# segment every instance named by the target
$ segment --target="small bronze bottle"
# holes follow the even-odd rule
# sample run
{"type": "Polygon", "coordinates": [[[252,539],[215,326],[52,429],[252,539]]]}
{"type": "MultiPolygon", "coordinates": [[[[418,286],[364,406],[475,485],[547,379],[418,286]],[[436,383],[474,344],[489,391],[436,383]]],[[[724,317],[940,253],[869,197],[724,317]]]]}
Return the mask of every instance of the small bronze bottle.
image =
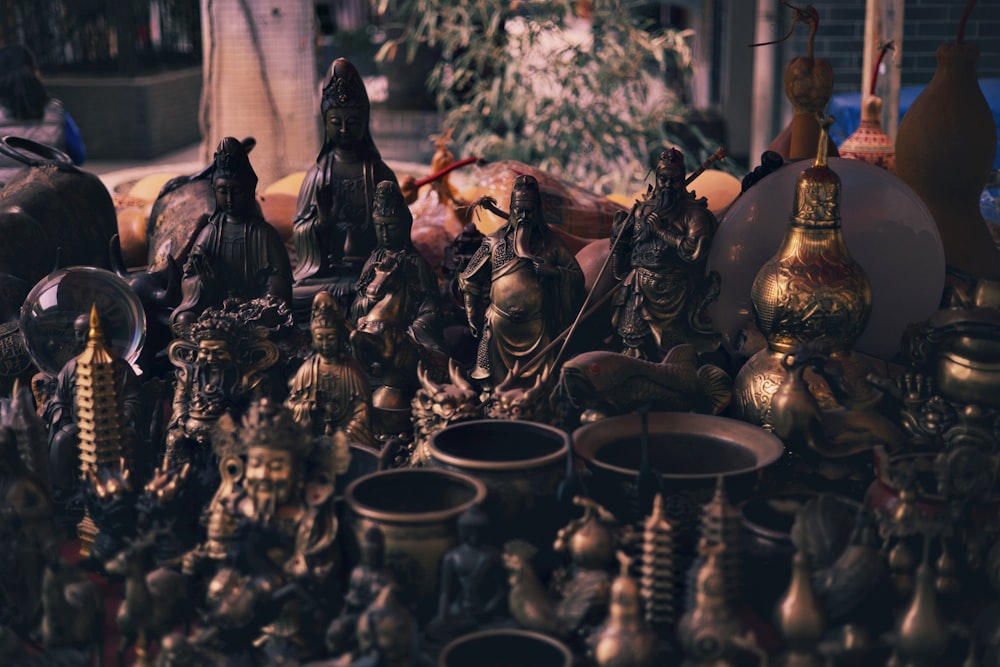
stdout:
{"type": "Polygon", "coordinates": [[[840,218],[841,179],[827,164],[827,135],[824,127],[814,165],[802,172],[797,181],[790,224],[778,252],[759,270],[752,287],[751,296],[755,321],[769,345],[749,359],[736,378],[734,389],[734,405],[737,416],[770,429],[770,400],[785,374],[780,362],[798,343],[820,341],[827,345],[834,361],[842,365],[848,383],[856,376],[864,377],[852,353],[853,346],[869,321],[872,304],[871,284],[863,269],[849,254],[844,238],[840,218]]]}

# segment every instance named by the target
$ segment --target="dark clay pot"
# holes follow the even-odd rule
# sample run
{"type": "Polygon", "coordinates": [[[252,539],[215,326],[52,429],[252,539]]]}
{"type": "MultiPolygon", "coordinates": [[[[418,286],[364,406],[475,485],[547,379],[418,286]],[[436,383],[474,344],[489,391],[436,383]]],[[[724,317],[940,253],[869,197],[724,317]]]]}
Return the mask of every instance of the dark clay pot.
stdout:
{"type": "MultiPolygon", "coordinates": [[[[411,597],[406,601],[415,603],[419,616],[425,617],[436,608],[440,565],[443,555],[457,544],[457,519],[464,511],[486,499],[487,491],[484,483],[461,473],[437,469],[406,468],[380,471],[359,477],[347,487],[344,496],[348,519],[348,557],[357,555],[365,533],[370,527],[377,527],[382,531],[385,542],[385,560],[394,573],[404,595],[411,597]]],[[[353,564],[358,558],[350,558],[353,564]]]]}
{"type": "MultiPolygon", "coordinates": [[[[723,417],[691,413],[655,412],[649,414],[649,453],[651,466],[661,479],[667,497],[667,514],[681,532],[692,530],[701,514],[701,507],[711,499],[718,478],[723,477],[730,502],[737,503],[751,496],[764,469],[779,459],[785,450],[781,441],[771,433],[748,423],[723,417]]],[[[639,415],[631,414],[606,419],[580,427],[573,433],[574,451],[583,460],[593,476],[591,487],[592,496],[623,520],[632,522],[641,518],[636,515],[637,476],[641,460],[641,423],[639,415]]]]}
{"type": "Polygon", "coordinates": [[[499,543],[514,537],[521,537],[533,542],[535,537],[551,541],[561,519],[556,507],[556,490],[565,473],[565,461],[570,444],[568,433],[548,425],[531,421],[475,420],[451,425],[432,435],[429,444],[432,466],[461,472],[480,480],[486,485],[489,494],[486,509],[492,521],[495,541],[499,543]]]}
{"type": "Polygon", "coordinates": [[[476,632],[457,638],[444,647],[440,654],[438,663],[440,667],[573,667],[573,657],[570,651],[562,642],[537,632],[517,629],[497,629],[476,632]]]}

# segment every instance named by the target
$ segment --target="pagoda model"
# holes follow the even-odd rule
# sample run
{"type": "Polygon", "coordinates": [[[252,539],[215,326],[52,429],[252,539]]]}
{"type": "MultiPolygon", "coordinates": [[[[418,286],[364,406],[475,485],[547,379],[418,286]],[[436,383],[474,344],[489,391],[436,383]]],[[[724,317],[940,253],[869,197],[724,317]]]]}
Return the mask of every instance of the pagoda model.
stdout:
{"type": "MultiPolygon", "coordinates": [[[[115,378],[115,366],[122,363],[106,342],[99,315],[95,303],[90,311],[90,327],[86,348],[76,359],[76,375],[75,392],[76,416],[79,429],[79,454],[81,475],[86,483],[100,479],[101,469],[131,469],[133,461],[127,418],[119,385],[115,378]]],[[[89,553],[89,548],[97,534],[97,529],[89,515],[85,514],[78,527],[78,533],[81,540],[81,553],[89,553]]]]}

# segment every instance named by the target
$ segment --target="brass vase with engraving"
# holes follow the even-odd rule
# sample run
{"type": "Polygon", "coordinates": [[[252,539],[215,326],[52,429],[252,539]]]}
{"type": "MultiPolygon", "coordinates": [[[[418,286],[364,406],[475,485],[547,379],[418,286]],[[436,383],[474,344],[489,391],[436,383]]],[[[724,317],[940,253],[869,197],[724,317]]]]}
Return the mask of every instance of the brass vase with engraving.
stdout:
{"type": "Polygon", "coordinates": [[[801,173],[797,181],[790,224],[778,252],[759,270],[752,287],[751,296],[756,324],[769,345],[754,355],[739,372],[734,384],[733,410],[737,417],[770,429],[772,425],[770,414],[771,399],[786,374],[781,363],[785,354],[801,343],[817,340],[828,347],[833,361],[841,367],[845,381],[850,384],[862,382],[865,373],[851,349],[868,322],[872,305],[871,284],[863,269],[850,255],[844,240],[840,217],[841,179],[827,164],[827,133],[825,127],[820,138],[815,164],[801,173]]]}

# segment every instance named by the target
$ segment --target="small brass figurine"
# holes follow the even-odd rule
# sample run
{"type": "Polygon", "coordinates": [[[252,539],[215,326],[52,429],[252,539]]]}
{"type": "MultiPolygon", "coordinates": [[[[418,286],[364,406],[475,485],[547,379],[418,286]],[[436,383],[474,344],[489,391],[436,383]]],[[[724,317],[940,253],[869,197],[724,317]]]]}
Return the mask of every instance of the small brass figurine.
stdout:
{"type": "Polygon", "coordinates": [[[798,344],[782,358],[782,365],[786,370],[785,378],[771,397],[770,418],[774,431],[792,451],[799,452],[810,450],[825,457],[838,458],[850,456],[881,445],[893,452],[899,451],[905,443],[903,431],[876,410],[881,394],[875,387],[857,388],[842,382],[842,378],[827,372],[827,366],[837,373],[839,366],[829,363],[831,355],[820,342],[798,344]],[[843,398],[843,404],[835,408],[821,409],[804,376],[805,371],[810,368],[818,373],[843,398]]]}
{"type": "Polygon", "coordinates": [[[436,638],[459,635],[479,627],[491,620],[495,620],[504,612],[503,605],[506,593],[503,564],[499,550],[482,542],[489,525],[489,518],[480,506],[474,505],[460,516],[457,521],[460,544],[447,552],[441,561],[440,590],[437,614],[428,627],[428,634],[436,638]]]}
{"type": "Polygon", "coordinates": [[[322,448],[295,421],[290,411],[265,397],[253,404],[243,420],[240,436],[246,447],[246,465],[242,485],[246,493],[237,506],[243,515],[263,525],[276,527],[292,540],[293,550],[284,563],[285,573],[298,578],[310,578],[323,581],[334,567],[335,541],[338,523],[333,508],[333,475],[316,463],[323,455],[322,448]]]}
{"type": "Polygon", "coordinates": [[[663,495],[658,493],[654,498],[652,513],[645,519],[643,527],[640,589],[645,620],[652,629],[661,635],[674,624],[679,600],[675,602],[676,570],[674,554],[675,545],[674,528],[666,516],[663,495]]]}
{"type": "Polygon", "coordinates": [[[375,601],[364,611],[359,628],[359,643],[362,649],[357,658],[350,663],[350,667],[434,667],[434,660],[420,650],[416,619],[397,599],[394,586],[384,586],[375,601]]]}
{"type": "Polygon", "coordinates": [[[100,655],[104,647],[104,628],[105,614],[104,595],[100,586],[89,578],[81,568],[59,558],[48,558],[42,585],[42,601],[44,612],[41,627],[42,642],[48,650],[69,647],[91,651],[100,655]]]}
{"type": "Polygon", "coordinates": [[[374,194],[372,219],[378,242],[362,270],[357,286],[357,295],[352,307],[351,320],[360,327],[363,320],[376,319],[384,322],[387,315],[396,317],[392,323],[409,334],[420,345],[440,346],[441,326],[440,298],[438,283],[431,267],[413,244],[411,239],[412,215],[405,203],[398,185],[395,181],[385,180],[377,185],[374,194]],[[397,308],[388,313],[382,302],[385,295],[378,289],[370,289],[379,274],[378,268],[390,257],[394,257],[402,276],[401,288],[406,292],[405,297],[396,297],[397,308]],[[380,305],[377,318],[371,317],[372,310],[380,305]]]}
{"type": "Polygon", "coordinates": [[[207,308],[220,306],[227,297],[250,300],[270,294],[286,304],[291,304],[292,292],[291,266],[288,254],[278,232],[263,218],[255,198],[257,178],[243,145],[235,138],[227,137],[221,141],[215,154],[212,181],[216,204],[215,212],[203,218],[184,268],[182,284],[183,300],[171,316],[171,325],[176,328],[177,323],[191,323],[207,308]]]}
{"type": "Polygon", "coordinates": [[[571,521],[559,531],[554,546],[555,552],[569,552],[571,565],[556,573],[555,595],[544,587],[531,561],[538,549],[524,540],[511,540],[504,545],[503,562],[508,571],[508,604],[511,615],[522,627],[558,637],[568,638],[592,628],[607,614],[611,589],[611,565],[623,534],[615,518],[601,506],[587,498],[573,497],[573,503],[584,508],[583,516],[571,521]]]}
{"type": "Polygon", "coordinates": [[[529,175],[521,175],[515,180],[511,195],[508,223],[487,237],[460,276],[460,284],[465,296],[466,313],[474,335],[479,337],[479,348],[472,378],[493,386],[502,382],[516,362],[520,362],[520,371],[527,384],[532,384],[534,376],[555,357],[555,352],[540,354],[550,341],[569,325],[580,309],[584,296],[584,278],[580,266],[563,241],[546,223],[537,179],[529,175]]]}
{"type": "Polygon", "coordinates": [[[352,441],[374,446],[371,430],[371,392],[368,381],[359,365],[352,357],[348,345],[348,328],[334,298],[327,292],[319,292],[314,299],[310,326],[314,353],[303,364],[289,383],[289,395],[284,404],[293,411],[296,421],[311,429],[314,436],[342,431],[352,441]]]}
{"type": "Polygon", "coordinates": [[[422,365],[418,365],[418,378],[421,384],[411,403],[412,419],[414,426],[414,444],[409,463],[415,465],[424,465],[430,460],[429,437],[451,424],[482,418],[482,408],[479,393],[463,373],[458,363],[453,358],[448,363],[450,382],[436,383],[422,365]]]}
{"type": "Polygon", "coordinates": [[[350,306],[363,265],[376,247],[376,235],[371,221],[372,205],[376,184],[386,180],[397,182],[395,175],[382,159],[370,132],[370,102],[362,79],[355,66],[341,57],[331,65],[329,79],[323,89],[321,107],[325,131],[324,143],[315,164],[309,170],[300,188],[293,228],[293,238],[298,259],[294,274],[297,311],[308,307],[317,290],[331,291],[345,313],[350,306]]]}
{"type": "Polygon", "coordinates": [[[624,282],[614,298],[613,325],[625,355],[659,361],[675,344],[693,343],[700,353],[715,349],[720,339],[705,321],[705,308],[718,296],[719,278],[717,273],[706,275],[705,265],[718,222],[707,206],[707,201],[686,190],[684,156],[675,147],[661,153],[656,169],[656,183],[636,205],[628,216],[619,219],[611,232],[613,277],[624,282]]]}
{"type": "Polygon", "coordinates": [[[265,371],[273,366],[279,359],[278,347],[267,338],[268,330],[250,326],[237,310],[226,307],[209,308],[194,323],[177,327],[179,337],[169,345],[169,356],[177,374],[171,422],[167,425],[167,452],[173,462],[184,462],[190,459],[192,452],[208,446],[210,431],[218,419],[229,410],[239,415],[250,401],[264,394],[263,380],[265,371]]]}
{"type": "Polygon", "coordinates": [[[81,543],[80,553],[98,566],[121,550],[128,539],[134,537],[139,519],[137,504],[138,492],[130,470],[122,459],[115,468],[103,466],[96,472],[88,469],[86,473],[86,482],[83,496],[86,513],[76,529],[81,543]]]}
{"type": "Polygon", "coordinates": [[[156,543],[156,531],[151,531],[132,541],[110,561],[104,565],[108,574],[124,578],[124,594],[116,615],[116,620],[121,636],[119,648],[119,660],[123,661],[125,650],[132,645],[136,646],[136,666],[153,665],[149,655],[149,642],[165,635],[173,628],[189,622],[193,612],[186,579],[181,573],[166,567],[155,567],[153,556],[156,543]]]}
{"type": "Polygon", "coordinates": [[[486,417],[492,419],[527,420],[548,423],[550,414],[548,398],[551,391],[551,369],[547,366],[536,375],[534,384],[526,387],[519,380],[520,363],[516,363],[502,383],[494,387],[486,404],[486,417]]]}
{"type": "Polygon", "coordinates": [[[396,584],[395,577],[385,562],[385,552],[384,535],[378,527],[373,526],[366,531],[361,546],[361,562],[352,569],[348,581],[348,589],[344,599],[344,606],[337,618],[333,620],[327,630],[325,641],[328,650],[335,655],[340,655],[353,650],[356,645],[356,631],[360,615],[371,605],[385,588],[396,584]]]}
{"type": "Polygon", "coordinates": [[[372,219],[378,238],[378,245],[365,263],[357,284],[357,295],[351,308],[351,319],[356,325],[351,335],[351,343],[359,360],[367,367],[378,365],[382,386],[376,390],[373,400],[376,407],[395,409],[407,407],[417,385],[416,367],[422,358],[428,367],[435,351],[443,367],[440,297],[437,280],[429,265],[412,243],[410,235],[412,216],[395,181],[382,181],[375,189],[372,219]]]}
{"type": "Polygon", "coordinates": [[[938,602],[934,584],[935,574],[929,562],[927,544],[925,540],[924,557],[917,570],[916,582],[911,601],[900,618],[895,633],[895,651],[892,658],[895,664],[905,667],[921,667],[939,664],[948,650],[951,637],[951,632],[938,602]]]}
{"type": "Polygon", "coordinates": [[[218,560],[216,553],[225,551],[224,560],[208,589],[219,593],[214,603],[223,623],[239,625],[241,634],[254,631],[250,618],[264,618],[264,607],[275,609],[256,644],[280,652],[298,645],[297,657],[311,657],[322,641],[322,629],[311,620],[318,610],[329,604],[330,578],[338,562],[339,550],[336,540],[338,520],[334,510],[334,477],[347,466],[333,467],[330,462],[344,459],[328,449],[347,445],[342,439],[315,438],[295,420],[291,411],[271,399],[264,398],[253,403],[243,418],[239,429],[213,434],[213,440],[221,440],[222,462],[229,460],[236,470],[223,470],[223,484],[210,509],[217,523],[214,534],[210,515],[210,537],[218,544],[201,546],[185,559],[185,570],[197,572],[206,558],[218,560]],[[312,592],[305,598],[293,593],[300,589],[312,592]],[[279,589],[287,589],[288,594],[276,599],[279,589]],[[235,530],[226,530],[226,524],[235,524],[235,530]]]}
{"type": "Polygon", "coordinates": [[[687,659],[683,664],[692,666],[709,665],[741,665],[748,654],[758,656],[762,664],[766,662],[764,653],[758,646],[752,633],[746,631],[738,615],[730,602],[731,592],[727,588],[727,579],[723,562],[727,546],[723,544],[708,544],[703,539],[699,545],[699,558],[696,562],[690,578],[689,607],[679,621],[677,633],[678,639],[687,659]]]}

